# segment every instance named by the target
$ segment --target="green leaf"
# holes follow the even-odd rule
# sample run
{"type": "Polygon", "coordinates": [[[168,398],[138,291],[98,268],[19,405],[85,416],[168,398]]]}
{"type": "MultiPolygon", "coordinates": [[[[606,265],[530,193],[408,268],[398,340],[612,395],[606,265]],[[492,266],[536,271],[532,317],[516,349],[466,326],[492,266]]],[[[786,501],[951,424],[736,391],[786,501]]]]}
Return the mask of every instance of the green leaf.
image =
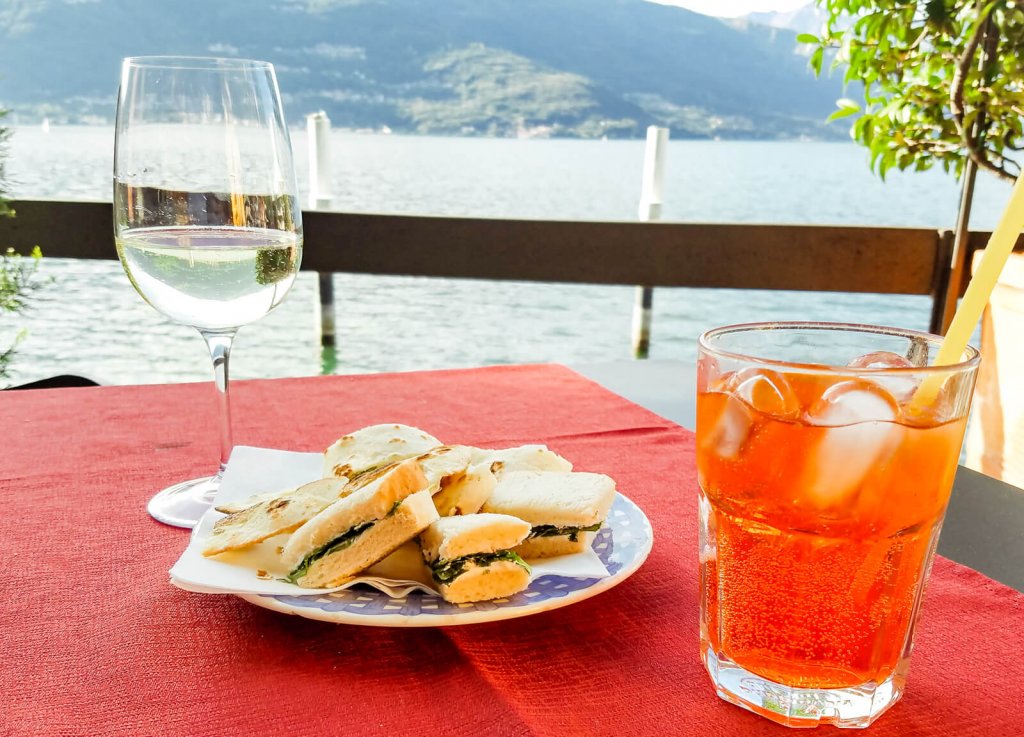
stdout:
{"type": "Polygon", "coordinates": [[[810,67],[814,70],[816,76],[820,76],[823,62],[824,48],[820,47],[813,52],[809,62],[810,67]]]}
{"type": "Polygon", "coordinates": [[[820,39],[816,36],[812,34],[808,33],[801,33],[797,35],[796,40],[799,43],[820,44],[820,39]]]}
{"type": "Polygon", "coordinates": [[[826,118],[826,122],[830,122],[857,114],[859,111],[859,107],[841,107],[826,118]]]}

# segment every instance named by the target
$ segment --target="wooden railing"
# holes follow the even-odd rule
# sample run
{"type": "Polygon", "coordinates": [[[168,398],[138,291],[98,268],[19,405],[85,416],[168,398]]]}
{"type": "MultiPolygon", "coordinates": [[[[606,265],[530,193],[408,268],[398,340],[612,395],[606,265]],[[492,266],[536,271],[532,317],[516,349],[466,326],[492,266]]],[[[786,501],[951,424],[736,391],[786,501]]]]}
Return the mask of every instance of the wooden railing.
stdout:
{"type": "MultiPolygon", "coordinates": [[[[327,274],[335,272],[483,279],[706,288],[727,288],[925,295],[932,297],[931,331],[942,333],[966,284],[965,274],[974,252],[986,245],[988,233],[972,232],[967,246],[954,256],[952,231],[911,228],[712,224],[657,222],[572,222],[357,214],[312,211],[303,213],[305,236],[302,269],[327,274]]],[[[49,258],[116,259],[112,236],[112,212],[110,203],[50,201],[13,202],[16,218],[0,218],[0,244],[24,251],[40,243],[49,258]]]]}

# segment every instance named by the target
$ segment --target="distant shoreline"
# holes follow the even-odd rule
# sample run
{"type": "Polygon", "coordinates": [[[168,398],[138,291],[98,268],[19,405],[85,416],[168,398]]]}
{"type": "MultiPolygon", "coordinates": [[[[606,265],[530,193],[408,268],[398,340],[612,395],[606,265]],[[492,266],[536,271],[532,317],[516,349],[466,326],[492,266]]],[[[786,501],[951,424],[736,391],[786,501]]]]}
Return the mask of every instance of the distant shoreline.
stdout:
{"type": "MultiPolygon", "coordinates": [[[[405,137],[498,140],[621,141],[643,141],[644,135],[617,135],[601,137],[594,136],[529,134],[523,135],[490,135],[485,133],[431,132],[420,132],[412,130],[395,129],[385,126],[378,128],[353,128],[333,126],[331,132],[355,136],[398,136],[405,137]]],[[[715,142],[756,142],[833,143],[851,140],[845,127],[832,126],[827,135],[816,136],[804,135],[773,135],[767,136],[715,135],[699,136],[688,132],[671,130],[671,140],[715,142]]],[[[83,129],[113,128],[114,121],[63,122],[45,118],[26,121],[18,119],[10,113],[3,126],[14,133],[20,130],[83,129]]],[[[291,132],[306,131],[305,122],[293,122],[288,125],[291,132]]]]}

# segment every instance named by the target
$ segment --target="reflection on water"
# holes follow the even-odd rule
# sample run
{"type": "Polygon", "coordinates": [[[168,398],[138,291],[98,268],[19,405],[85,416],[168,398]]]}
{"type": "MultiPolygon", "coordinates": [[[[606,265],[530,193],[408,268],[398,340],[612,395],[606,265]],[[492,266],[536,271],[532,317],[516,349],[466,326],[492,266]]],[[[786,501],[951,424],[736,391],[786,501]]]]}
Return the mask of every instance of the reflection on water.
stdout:
{"type": "MultiPolygon", "coordinates": [[[[338,373],[425,369],[529,361],[589,362],[628,358],[633,287],[535,284],[340,274],[335,277],[338,373]]],[[[347,211],[626,221],[635,217],[642,165],[643,141],[559,141],[426,138],[335,133],[332,142],[334,208],[347,211]]],[[[740,143],[675,141],[670,144],[666,170],[664,219],[693,221],[822,223],[951,227],[957,209],[957,186],[938,172],[891,176],[885,185],[867,171],[864,152],[853,145],[829,143],[740,143]]],[[[206,380],[212,375],[205,347],[193,329],[170,323],[138,298],[117,262],[44,260],[39,272],[48,282],[16,325],[30,328],[15,364],[15,382],[58,373],[81,373],[111,384],[206,380]]],[[[651,357],[694,360],[696,335],[709,326],[765,319],[833,319],[926,328],[931,304],[926,297],[674,289],[657,289],[655,295],[651,357]]],[[[15,197],[109,200],[111,192],[112,131],[108,128],[52,128],[48,136],[35,129],[17,129],[10,143],[9,172],[15,197]]],[[[285,303],[262,321],[241,329],[231,361],[234,377],[298,376],[320,373],[316,275],[301,273],[285,303]]],[[[1007,186],[981,180],[974,227],[992,227],[1009,193],[1007,186]]],[[[292,135],[301,185],[305,186],[305,133],[292,135]]],[[[0,342],[17,328],[9,318],[0,318],[0,342]]],[[[344,249],[343,242],[318,246],[344,249]]]]}

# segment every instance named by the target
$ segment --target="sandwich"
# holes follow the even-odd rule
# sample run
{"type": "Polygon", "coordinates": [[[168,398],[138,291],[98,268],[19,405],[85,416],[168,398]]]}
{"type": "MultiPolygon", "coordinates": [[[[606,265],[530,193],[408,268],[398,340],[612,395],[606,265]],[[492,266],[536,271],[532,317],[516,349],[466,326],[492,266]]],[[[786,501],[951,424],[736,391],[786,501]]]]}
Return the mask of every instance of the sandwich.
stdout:
{"type": "Polygon", "coordinates": [[[281,561],[288,573],[286,580],[304,587],[325,588],[341,585],[386,556],[438,519],[428,488],[428,482],[417,462],[411,459],[395,465],[349,495],[332,503],[293,532],[281,551],[281,561]]]}
{"type": "Polygon", "coordinates": [[[536,444],[496,450],[473,448],[472,464],[489,463],[493,472],[497,477],[506,472],[519,471],[541,471],[565,473],[571,472],[573,468],[571,462],[551,451],[545,446],[536,444]]]}
{"type": "Polygon", "coordinates": [[[497,481],[487,462],[466,468],[462,473],[442,479],[439,490],[433,496],[433,502],[440,516],[443,517],[474,514],[479,511],[493,490],[497,481]]]}
{"type": "Polygon", "coordinates": [[[443,444],[439,440],[419,429],[399,424],[382,424],[363,428],[338,440],[324,451],[323,472],[324,477],[337,476],[351,478],[422,454],[443,444]]]}
{"type": "MultiPolygon", "coordinates": [[[[255,497],[256,502],[240,508],[228,507],[234,511],[216,522],[201,552],[206,556],[213,556],[226,552],[246,548],[274,536],[295,530],[333,502],[345,495],[349,480],[342,478],[328,478],[314,481],[289,491],[255,497]]],[[[220,511],[226,507],[217,507],[220,511]]]]}
{"type": "Polygon", "coordinates": [[[429,566],[435,586],[446,602],[461,603],[506,598],[526,589],[529,584],[531,569],[513,549],[527,537],[531,528],[529,523],[511,516],[500,514],[473,514],[442,518],[434,522],[421,533],[419,538],[424,560],[429,566]]]}
{"type": "Polygon", "coordinates": [[[526,521],[531,525],[529,536],[513,550],[524,558],[545,558],[584,551],[587,540],[586,533],[600,530],[609,511],[616,492],[614,480],[602,474],[517,471],[504,473],[500,476],[497,484],[482,508],[483,512],[511,515],[526,521]]]}

